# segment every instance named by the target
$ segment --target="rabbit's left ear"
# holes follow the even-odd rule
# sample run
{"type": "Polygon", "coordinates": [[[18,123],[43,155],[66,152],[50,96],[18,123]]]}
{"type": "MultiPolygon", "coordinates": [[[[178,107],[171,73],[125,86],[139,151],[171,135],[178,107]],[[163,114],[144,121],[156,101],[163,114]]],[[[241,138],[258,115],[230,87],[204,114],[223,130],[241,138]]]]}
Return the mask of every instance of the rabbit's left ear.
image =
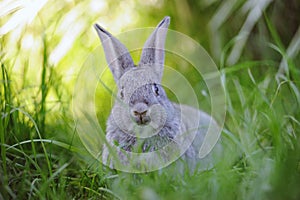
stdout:
{"type": "Polygon", "coordinates": [[[170,21],[170,17],[167,16],[158,24],[156,28],[145,43],[145,44],[142,51],[141,59],[139,65],[144,66],[142,65],[147,65],[153,67],[155,72],[158,76],[159,80],[161,80],[163,72],[164,65],[164,61],[165,53],[164,49],[166,37],[167,32],[170,21]]]}

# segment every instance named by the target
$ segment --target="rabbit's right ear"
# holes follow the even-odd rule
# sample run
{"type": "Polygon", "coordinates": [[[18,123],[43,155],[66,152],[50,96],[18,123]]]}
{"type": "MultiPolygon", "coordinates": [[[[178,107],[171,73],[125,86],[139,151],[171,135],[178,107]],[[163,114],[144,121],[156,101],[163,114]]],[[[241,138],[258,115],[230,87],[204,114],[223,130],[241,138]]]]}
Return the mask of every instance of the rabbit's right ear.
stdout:
{"type": "Polygon", "coordinates": [[[102,43],[104,49],[106,60],[117,84],[119,84],[119,80],[124,73],[130,68],[134,68],[134,63],[126,47],[117,39],[104,29],[96,23],[94,26],[102,43]]]}
{"type": "Polygon", "coordinates": [[[139,64],[141,65],[145,65],[152,66],[154,71],[158,76],[159,80],[161,80],[163,72],[164,62],[165,56],[165,52],[164,48],[165,44],[166,36],[170,22],[170,17],[166,16],[157,26],[156,28],[145,43],[142,52],[141,59],[139,64]]]}

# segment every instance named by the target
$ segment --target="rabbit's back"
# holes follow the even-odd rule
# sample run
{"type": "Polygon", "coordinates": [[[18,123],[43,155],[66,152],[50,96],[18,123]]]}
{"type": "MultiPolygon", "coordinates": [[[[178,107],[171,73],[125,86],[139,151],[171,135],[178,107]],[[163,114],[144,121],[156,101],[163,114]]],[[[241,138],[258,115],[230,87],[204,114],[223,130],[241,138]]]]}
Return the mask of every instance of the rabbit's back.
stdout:
{"type": "Polygon", "coordinates": [[[205,137],[209,134],[215,134],[219,132],[220,128],[219,126],[212,116],[203,111],[184,104],[179,104],[173,103],[176,110],[181,113],[181,134],[190,133],[195,134],[193,138],[189,147],[180,159],[187,163],[189,168],[193,171],[197,166],[200,169],[206,169],[211,168],[214,164],[214,160],[217,159],[211,158],[221,154],[222,148],[219,142],[215,145],[215,141],[205,140],[205,137]],[[202,146],[203,145],[210,145],[214,146],[213,151],[203,158],[199,158],[199,152],[202,146]],[[206,142],[206,144],[203,143],[206,142]]]}

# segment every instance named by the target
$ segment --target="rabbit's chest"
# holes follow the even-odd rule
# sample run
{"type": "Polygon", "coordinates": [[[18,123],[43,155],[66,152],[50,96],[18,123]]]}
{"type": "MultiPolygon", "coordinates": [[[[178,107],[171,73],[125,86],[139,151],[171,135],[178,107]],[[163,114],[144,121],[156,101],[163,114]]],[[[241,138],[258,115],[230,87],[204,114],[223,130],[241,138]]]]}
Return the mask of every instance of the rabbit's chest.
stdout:
{"type": "Polygon", "coordinates": [[[107,139],[108,141],[126,151],[135,152],[150,152],[158,150],[167,145],[172,141],[173,136],[170,136],[170,134],[166,134],[160,133],[151,137],[143,139],[141,138],[137,138],[129,134],[119,131],[121,132],[115,133],[117,132],[109,133],[107,135],[107,139]]]}

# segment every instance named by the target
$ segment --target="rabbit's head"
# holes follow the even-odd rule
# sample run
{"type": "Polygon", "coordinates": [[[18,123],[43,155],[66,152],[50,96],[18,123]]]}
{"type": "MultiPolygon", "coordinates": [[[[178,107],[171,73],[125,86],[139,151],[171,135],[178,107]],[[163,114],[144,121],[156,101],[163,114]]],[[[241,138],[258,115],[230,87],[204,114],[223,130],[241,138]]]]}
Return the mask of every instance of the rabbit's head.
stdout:
{"type": "Polygon", "coordinates": [[[156,134],[163,128],[171,129],[177,121],[174,116],[177,116],[176,110],[174,109],[173,104],[169,101],[163,88],[161,85],[161,81],[164,65],[164,47],[167,30],[170,21],[170,17],[165,17],[158,25],[146,42],[143,48],[141,58],[139,64],[135,65],[126,47],[117,39],[97,24],[94,26],[100,38],[103,46],[107,62],[117,84],[118,90],[117,99],[114,106],[109,120],[113,120],[113,124],[118,126],[123,131],[130,134],[139,134],[140,137],[148,137],[156,134]]]}

